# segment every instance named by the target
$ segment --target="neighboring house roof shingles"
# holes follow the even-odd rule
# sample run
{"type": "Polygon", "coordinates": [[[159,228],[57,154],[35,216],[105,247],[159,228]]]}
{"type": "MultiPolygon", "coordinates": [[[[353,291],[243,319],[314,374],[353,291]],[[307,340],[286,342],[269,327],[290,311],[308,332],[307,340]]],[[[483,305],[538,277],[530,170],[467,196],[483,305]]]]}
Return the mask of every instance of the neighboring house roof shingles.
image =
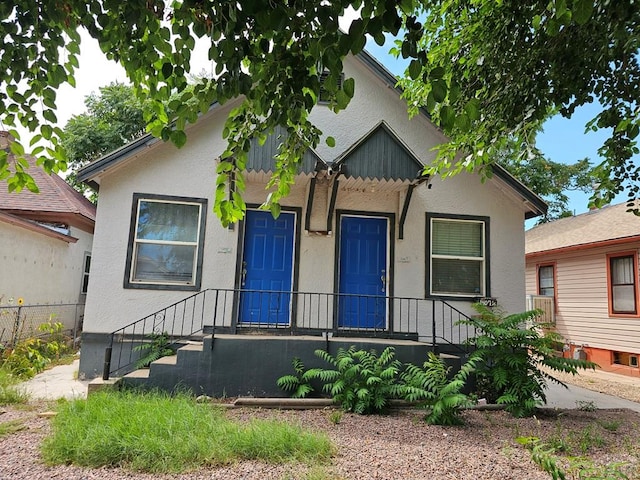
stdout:
{"type": "Polygon", "coordinates": [[[96,215],[96,207],[80,193],[76,191],[61,178],[55,174],[48,175],[41,167],[37,166],[34,158],[26,157],[29,164],[28,174],[32,176],[40,192],[34,193],[26,189],[16,192],[9,192],[5,184],[0,187],[0,211],[31,220],[47,222],[61,222],[70,224],[92,233],[96,215]]]}
{"type": "Polygon", "coordinates": [[[584,213],[576,216],[564,218],[548,223],[539,225],[525,232],[525,253],[529,255],[554,250],[578,247],[594,246],[606,242],[640,239],[640,217],[628,212],[626,202],[620,204],[607,206],[584,213]]]}

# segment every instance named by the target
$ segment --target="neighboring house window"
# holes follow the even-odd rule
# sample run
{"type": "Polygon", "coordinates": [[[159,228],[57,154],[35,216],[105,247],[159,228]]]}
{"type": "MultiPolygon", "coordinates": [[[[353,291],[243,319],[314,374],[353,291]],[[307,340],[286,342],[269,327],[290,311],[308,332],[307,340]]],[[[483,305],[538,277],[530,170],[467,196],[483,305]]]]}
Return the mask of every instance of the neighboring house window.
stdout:
{"type": "Polygon", "coordinates": [[[91,260],[91,253],[86,252],[84,257],[83,268],[83,272],[81,288],[81,294],[86,294],[88,288],[89,276],[91,260]]]}
{"type": "Polygon", "coordinates": [[[554,265],[545,265],[539,267],[538,272],[538,294],[546,296],[555,296],[555,286],[554,265]]]}
{"type": "Polygon", "coordinates": [[[474,297],[483,297],[489,295],[489,277],[487,256],[488,248],[488,218],[484,217],[452,216],[443,216],[436,214],[427,214],[428,266],[428,295],[437,296],[474,297]]]}
{"type": "Polygon", "coordinates": [[[608,262],[610,309],[612,314],[637,314],[638,292],[638,271],[636,255],[635,253],[608,255],[608,262]]]}
{"type": "Polygon", "coordinates": [[[125,284],[125,288],[150,288],[184,290],[196,290],[200,288],[204,230],[204,223],[207,200],[203,199],[152,195],[134,194],[129,249],[128,248],[125,284]]]}

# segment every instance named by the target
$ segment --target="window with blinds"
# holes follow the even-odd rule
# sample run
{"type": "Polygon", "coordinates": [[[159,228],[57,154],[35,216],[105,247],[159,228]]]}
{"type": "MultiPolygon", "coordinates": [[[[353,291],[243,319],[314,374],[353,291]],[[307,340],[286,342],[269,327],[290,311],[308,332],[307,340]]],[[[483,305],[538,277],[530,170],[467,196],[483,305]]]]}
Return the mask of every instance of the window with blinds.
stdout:
{"type": "Polygon", "coordinates": [[[485,280],[486,259],[485,232],[485,221],[442,218],[431,218],[430,231],[430,293],[434,295],[475,297],[484,296],[486,291],[485,280]]]}

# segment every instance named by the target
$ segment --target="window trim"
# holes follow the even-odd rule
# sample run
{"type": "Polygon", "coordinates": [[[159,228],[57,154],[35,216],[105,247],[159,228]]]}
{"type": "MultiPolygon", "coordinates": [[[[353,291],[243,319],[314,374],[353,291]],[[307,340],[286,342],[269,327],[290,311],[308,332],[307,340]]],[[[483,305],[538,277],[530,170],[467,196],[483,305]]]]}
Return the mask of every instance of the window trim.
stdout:
{"type": "Polygon", "coordinates": [[[92,256],[91,252],[85,251],[84,253],[82,267],[82,272],[80,290],[80,295],[86,295],[88,291],[88,284],[90,273],[91,264],[92,256]],[[87,289],[84,288],[85,282],[85,277],[87,280],[87,289]],[[89,259],[89,270],[87,270],[87,259],[89,259]]]}
{"type": "Polygon", "coordinates": [[[554,312],[558,312],[558,304],[557,297],[558,293],[557,272],[557,264],[554,260],[554,262],[549,262],[541,263],[536,265],[536,291],[537,295],[542,296],[546,296],[541,293],[540,286],[540,269],[546,267],[552,267],[553,271],[553,283],[554,293],[552,297],[554,304],[554,312]]]}
{"type": "Polygon", "coordinates": [[[200,290],[202,275],[202,269],[205,234],[206,215],[208,200],[204,198],[174,196],[153,194],[134,193],[133,195],[129,235],[124,276],[124,288],[131,289],[143,289],[189,291],[196,291],[200,290]],[[133,272],[134,260],[134,254],[136,242],[136,233],[138,218],[139,202],[146,200],[154,201],[160,203],[191,204],[197,204],[200,209],[200,214],[196,250],[196,258],[194,263],[195,273],[193,283],[188,284],[182,283],[174,283],[151,281],[133,281],[131,277],[133,272]]]}
{"type": "Polygon", "coordinates": [[[426,254],[425,263],[425,298],[432,298],[456,300],[467,300],[476,301],[480,298],[487,297],[491,297],[490,256],[490,217],[486,216],[481,216],[435,213],[426,213],[426,219],[425,250],[426,254]],[[432,292],[432,220],[463,221],[481,223],[483,224],[484,238],[484,253],[482,265],[484,272],[484,291],[478,295],[456,294],[438,294],[432,292]]]}
{"type": "Polygon", "coordinates": [[[625,251],[606,254],[607,289],[608,305],[609,317],[640,318],[640,282],[638,264],[638,252],[634,250],[632,251],[625,251]],[[613,306],[613,293],[611,261],[614,259],[623,257],[631,257],[633,262],[633,269],[635,312],[615,312],[613,306]]]}

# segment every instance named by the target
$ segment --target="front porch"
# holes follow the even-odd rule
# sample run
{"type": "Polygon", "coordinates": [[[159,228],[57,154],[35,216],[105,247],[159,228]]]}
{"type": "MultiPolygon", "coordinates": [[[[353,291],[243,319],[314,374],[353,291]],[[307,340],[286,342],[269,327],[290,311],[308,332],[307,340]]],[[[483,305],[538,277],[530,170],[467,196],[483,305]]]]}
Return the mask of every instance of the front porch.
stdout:
{"type": "Polygon", "coordinates": [[[100,338],[87,338],[82,340],[93,343],[91,351],[105,351],[102,378],[129,376],[130,383],[142,383],[168,389],[181,385],[199,393],[237,395],[273,395],[277,393],[275,379],[290,372],[292,358],[297,357],[313,366],[322,366],[313,352],[319,348],[333,353],[354,344],[359,348],[381,352],[388,345],[394,346],[400,361],[421,364],[429,351],[458,354],[465,353],[465,341],[476,333],[471,326],[461,324],[468,316],[444,300],[370,295],[351,295],[332,293],[266,291],[239,289],[206,289],[100,338]],[[150,334],[167,334],[167,342],[178,352],[177,356],[161,359],[144,372],[132,373],[141,352],[135,347],[150,340],[150,334]]]}

